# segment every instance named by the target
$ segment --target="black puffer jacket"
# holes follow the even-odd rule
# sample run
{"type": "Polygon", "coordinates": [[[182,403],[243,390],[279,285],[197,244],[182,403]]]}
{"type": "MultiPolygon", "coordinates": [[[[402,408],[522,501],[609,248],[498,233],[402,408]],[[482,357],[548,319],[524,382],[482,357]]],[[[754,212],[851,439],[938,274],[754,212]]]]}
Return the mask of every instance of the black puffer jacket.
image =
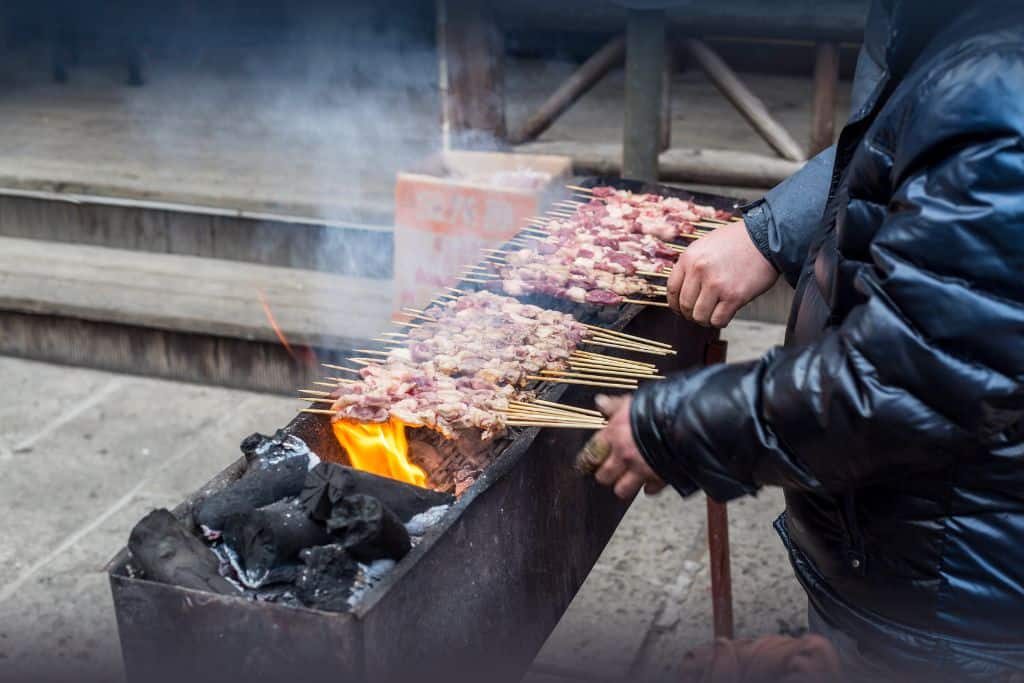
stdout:
{"type": "Polygon", "coordinates": [[[888,24],[874,89],[866,94],[837,143],[827,204],[814,232],[795,229],[793,238],[762,203],[751,207],[748,221],[772,228],[758,244],[798,286],[787,344],[755,362],[714,367],[640,389],[633,403],[632,425],[641,450],[654,469],[685,495],[699,488],[724,501],[772,484],[786,489],[787,511],[776,524],[812,602],[825,619],[857,639],[862,649],[895,667],[988,679],[1024,669],[1024,8],[1020,2],[896,2],[886,8],[888,24]]]}

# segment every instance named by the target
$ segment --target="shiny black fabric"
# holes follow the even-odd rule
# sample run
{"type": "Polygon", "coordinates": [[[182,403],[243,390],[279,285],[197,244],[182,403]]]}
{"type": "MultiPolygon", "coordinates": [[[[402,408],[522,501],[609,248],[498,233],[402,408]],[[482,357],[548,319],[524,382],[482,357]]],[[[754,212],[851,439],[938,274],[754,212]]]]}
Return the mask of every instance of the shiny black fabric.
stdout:
{"type": "Polygon", "coordinates": [[[632,426],[642,453],[663,478],[686,495],[698,486],[723,501],[772,485],[786,489],[787,512],[776,524],[815,609],[831,624],[856,638],[863,649],[894,667],[988,679],[1024,668],[1024,10],[1023,3],[971,2],[955,4],[892,3],[884,68],[874,88],[838,139],[828,200],[816,230],[808,232],[809,254],[801,265],[787,345],[754,362],[714,367],[642,387],[633,403],[632,426]],[[929,14],[928,22],[907,19],[915,9],[929,14]]]}

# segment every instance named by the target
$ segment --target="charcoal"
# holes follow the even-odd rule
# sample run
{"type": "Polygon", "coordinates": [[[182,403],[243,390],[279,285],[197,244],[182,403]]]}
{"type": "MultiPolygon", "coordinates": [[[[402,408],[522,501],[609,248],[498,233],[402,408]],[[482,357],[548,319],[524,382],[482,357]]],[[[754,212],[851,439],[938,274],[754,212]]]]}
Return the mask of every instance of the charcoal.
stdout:
{"type": "Polygon", "coordinates": [[[280,428],[272,437],[254,433],[244,439],[240,444],[240,448],[250,465],[272,464],[282,459],[312,454],[309,447],[302,439],[280,428]]]}
{"type": "Polygon", "coordinates": [[[295,595],[306,606],[329,611],[346,611],[349,607],[349,598],[359,570],[356,561],[341,545],[334,544],[309,548],[301,552],[300,557],[304,565],[295,582],[295,595]]]}
{"type": "Polygon", "coordinates": [[[322,462],[309,471],[300,499],[307,512],[315,519],[326,522],[331,515],[335,505],[343,499],[354,494],[366,494],[377,499],[403,522],[432,507],[451,504],[455,499],[451,495],[397,481],[333,463],[322,462]]]}
{"type": "Polygon", "coordinates": [[[133,561],[148,579],[187,588],[224,594],[238,594],[238,589],[219,574],[219,559],[210,549],[168,510],[160,509],[152,511],[136,524],[130,535],[128,546],[133,561]]]}
{"type": "Polygon", "coordinates": [[[287,498],[293,498],[302,491],[308,470],[309,456],[282,458],[273,463],[258,465],[253,462],[243,475],[222,490],[207,497],[198,503],[193,512],[193,519],[203,530],[222,531],[227,519],[233,515],[243,514],[287,498]]]}
{"type": "Polygon", "coordinates": [[[304,509],[293,500],[285,500],[245,513],[231,515],[225,524],[223,536],[224,542],[237,554],[239,563],[246,574],[245,580],[246,584],[261,584],[271,572],[280,568],[285,570],[297,561],[300,551],[306,548],[332,543],[332,538],[323,526],[309,518],[304,509]]]}
{"type": "Polygon", "coordinates": [[[400,560],[409,550],[412,545],[407,530],[398,517],[377,499],[371,496],[362,494],[354,494],[336,502],[326,523],[328,531],[340,539],[340,543],[358,560],[367,563],[380,559],[400,560]]]}

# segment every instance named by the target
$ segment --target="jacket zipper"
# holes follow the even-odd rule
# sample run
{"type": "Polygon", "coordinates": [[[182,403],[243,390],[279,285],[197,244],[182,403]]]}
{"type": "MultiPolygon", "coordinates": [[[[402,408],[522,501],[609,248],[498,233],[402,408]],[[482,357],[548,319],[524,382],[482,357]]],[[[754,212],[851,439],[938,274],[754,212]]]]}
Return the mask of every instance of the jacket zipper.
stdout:
{"type": "Polygon", "coordinates": [[[864,576],[866,572],[866,557],[863,546],[863,542],[857,517],[855,493],[851,492],[843,495],[840,501],[840,516],[846,537],[846,541],[844,549],[845,561],[849,570],[859,576],[864,576]]]}

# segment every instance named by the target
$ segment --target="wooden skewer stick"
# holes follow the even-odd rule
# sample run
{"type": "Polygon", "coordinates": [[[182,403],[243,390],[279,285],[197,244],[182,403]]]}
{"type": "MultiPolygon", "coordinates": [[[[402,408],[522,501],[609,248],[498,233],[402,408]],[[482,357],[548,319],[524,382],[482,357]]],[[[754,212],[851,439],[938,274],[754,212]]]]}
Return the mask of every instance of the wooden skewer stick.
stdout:
{"type": "Polygon", "coordinates": [[[297,397],[298,400],[300,400],[312,403],[325,404],[329,405],[334,403],[334,400],[329,398],[305,397],[297,397]]]}
{"type": "Polygon", "coordinates": [[[464,278],[460,278],[460,281],[464,282],[468,282],[482,284],[488,284],[490,281],[480,279],[464,278]]]}
{"type": "Polygon", "coordinates": [[[571,416],[573,419],[591,421],[591,420],[600,421],[604,419],[602,415],[586,415],[533,404],[514,404],[510,402],[507,412],[526,412],[539,415],[560,416],[571,416]]]}
{"type": "Polygon", "coordinates": [[[321,363],[322,366],[331,369],[344,371],[348,372],[359,373],[359,370],[355,368],[351,368],[343,366],[325,363],[321,363]]]}
{"type": "Polygon", "coordinates": [[[659,272],[636,270],[636,274],[647,277],[664,278],[668,278],[671,276],[671,272],[659,272]]]}
{"type": "MultiPolygon", "coordinates": [[[[583,340],[582,344],[592,339],[601,342],[608,342],[608,344],[611,348],[620,348],[627,350],[655,353],[659,355],[672,355],[675,353],[673,349],[663,346],[643,343],[619,337],[596,334],[583,340]],[[610,346],[611,344],[615,344],[617,346],[610,346]]],[[[627,361],[631,359],[623,358],[627,361]]],[[[581,349],[582,352],[587,349],[581,349]]]]}
{"type": "Polygon", "coordinates": [[[334,382],[334,386],[338,386],[342,384],[353,384],[358,382],[360,380],[345,378],[341,378],[328,376],[323,379],[325,379],[334,382]]]}
{"type": "Polygon", "coordinates": [[[541,405],[556,406],[562,407],[573,412],[579,412],[585,414],[589,414],[597,416],[603,416],[603,414],[599,411],[561,404],[540,399],[534,399],[531,403],[536,403],[541,405]]]}
{"type": "Polygon", "coordinates": [[[593,365],[574,362],[570,364],[570,370],[625,378],[631,380],[648,379],[657,375],[653,372],[642,372],[623,369],[613,366],[593,365]]]}
{"type": "Polygon", "coordinates": [[[336,414],[334,411],[321,409],[316,409],[309,408],[298,411],[301,413],[314,414],[332,416],[336,414]]]}
{"type": "Polygon", "coordinates": [[[576,419],[584,417],[580,415],[570,416],[555,416],[543,414],[524,413],[514,412],[503,412],[508,421],[513,421],[517,422],[530,421],[544,424],[550,426],[557,426],[565,424],[578,424],[592,426],[596,428],[600,428],[607,424],[605,422],[596,420],[576,419]]]}
{"type": "Polygon", "coordinates": [[[333,382],[313,381],[312,384],[316,386],[320,386],[329,387],[336,389],[341,385],[337,382],[333,382]]]}
{"type": "Polygon", "coordinates": [[[587,373],[574,371],[556,370],[541,370],[540,374],[555,377],[565,376],[568,377],[574,377],[582,379],[591,379],[597,381],[602,381],[604,380],[616,382],[636,384],[636,379],[617,376],[605,376],[595,372],[587,373]]]}
{"type": "Polygon", "coordinates": [[[628,298],[624,298],[623,301],[625,303],[641,305],[660,307],[668,308],[669,304],[667,302],[651,301],[641,300],[628,298]]]}
{"type": "Polygon", "coordinates": [[[605,382],[598,382],[568,378],[555,378],[536,375],[529,375],[525,379],[536,381],[551,382],[610,388],[615,388],[632,389],[637,387],[633,384],[605,382]]]}
{"type": "MultiPolygon", "coordinates": [[[[531,403],[525,403],[509,401],[509,410],[530,411],[547,414],[568,415],[573,415],[575,413],[557,408],[531,403]]],[[[592,419],[600,419],[600,416],[589,415],[585,416],[592,419]]]]}
{"type": "Polygon", "coordinates": [[[593,411],[579,412],[586,409],[576,409],[571,406],[564,406],[560,404],[547,402],[539,405],[536,401],[528,402],[509,401],[510,407],[528,410],[533,410],[550,413],[575,416],[577,417],[584,416],[588,418],[598,419],[602,419],[602,414],[597,411],[593,411]]]}
{"type": "Polygon", "coordinates": [[[588,338],[581,341],[583,343],[610,348],[614,348],[618,349],[649,353],[655,355],[670,355],[675,352],[667,350],[650,347],[644,347],[636,345],[626,344],[607,341],[597,338],[588,338]]]}
{"type": "Polygon", "coordinates": [[[305,389],[297,389],[298,392],[316,396],[329,397],[331,392],[317,390],[305,389]]]}
{"type": "Polygon", "coordinates": [[[658,369],[655,365],[618,357],[605,356],[578,349],[570,355],[570,361],[574,360],[580,360],[588,362],[621,367],[629,369],[642,370],[654,372],[658,369]]]}
{"type": "Polygon", "coordinates": [[[584,327],[606,334],[617,336],[651,345],[662,346],[666,348],[673,348],[671,344],[650,339],[636,335],[630,334],[617,330],[610,329],[591,324],[581,323],[584,327]]]}
{"type": "Polygon", "coordinates": [[[580,349],[575,349],[571,355],[586,357],[597,361],[644,368],[656,369],[656,365],[648,362],[634,359],[608,355],[580,349]]]}
{"type": "Polygon", "coordinates": [[[568,189],[583,192],[589,194],[593,194],[593,190],[594,189],[576,185],[567,184],[564,186],[568,189]]]}
{"type": "Polygon", "coordinates": [[[572,370],[578,370],[602,374],[612,376],[619,376],[637,379],[641,379],[658,376],[653,372],[642,372],[634,370],[616,369],[616,366],[609,366],[597,364],[590,364],[583,362],[573,361],[568,364],[572,370]]]}
{"type": "Polygon", "coordinates": [[[368,349],[353,349],[354,352],[363,353],[374,355],[378,355],[389,356],[391,353],[391,351],[380,350],[368,349]]]}
{"type": "Polygon", "coordinates": [[[645,345],[616,337],[600,335],[594,335],[585,339],[581,340],[580,344],[588,344],[610,348],[614,348],[658,355],[672,355],[672,350],[657,346],[645,345]]]}
{"type": "MultiPolygon", "coordinates": [[[[582,423],[550,423],[534,421],[519,421],[507,420],[505,424],[510,427],[544,427],[565,428],[601,430],[603,425],[599,423],[592,424],[582,423]]],[[[306,410],[300,412],[317,412],[328,413],[331,411],[318,411],[306,410]]]]}

